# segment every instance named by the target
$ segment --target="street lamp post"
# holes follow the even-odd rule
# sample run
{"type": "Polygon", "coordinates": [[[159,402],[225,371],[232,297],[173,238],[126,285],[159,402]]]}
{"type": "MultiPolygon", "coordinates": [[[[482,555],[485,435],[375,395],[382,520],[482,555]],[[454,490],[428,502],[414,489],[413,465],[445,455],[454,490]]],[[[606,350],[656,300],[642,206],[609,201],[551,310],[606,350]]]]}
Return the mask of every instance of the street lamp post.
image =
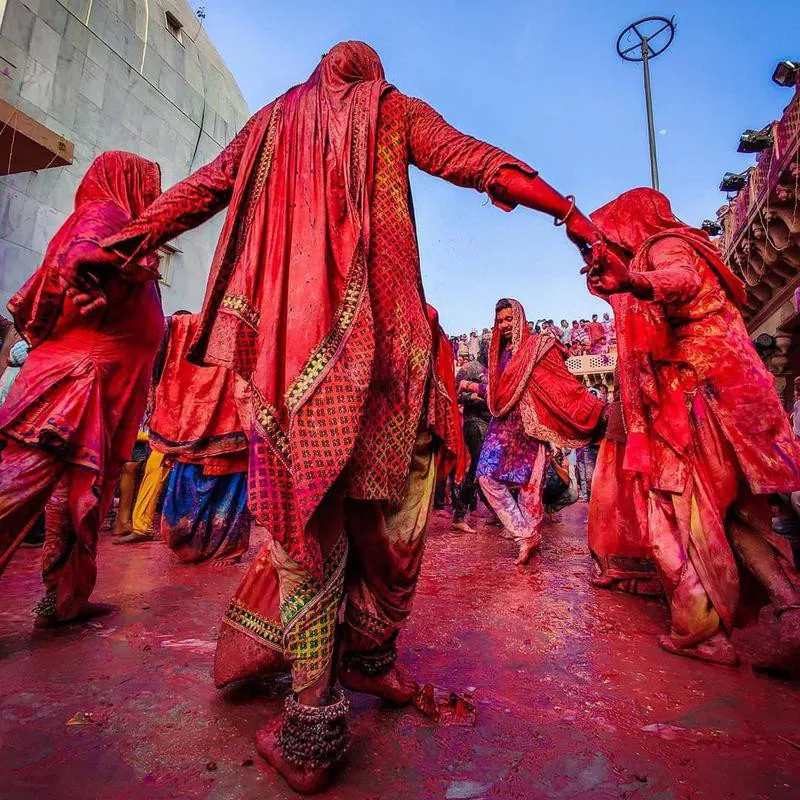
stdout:
{"type": "Polygon", "coordinates": [[[643,65],[644,80],[649,146],[651,181],[654,189],[659,189],[659,181],[650,73],[649,61],[664,52],[673,41],[675,30],[674,17],[668,19],[664,17],[647,17],[634,22],[624,29],[618,38],[616,46],[618,54],[623,60],[636,62],[641,61],[643,65]]]}

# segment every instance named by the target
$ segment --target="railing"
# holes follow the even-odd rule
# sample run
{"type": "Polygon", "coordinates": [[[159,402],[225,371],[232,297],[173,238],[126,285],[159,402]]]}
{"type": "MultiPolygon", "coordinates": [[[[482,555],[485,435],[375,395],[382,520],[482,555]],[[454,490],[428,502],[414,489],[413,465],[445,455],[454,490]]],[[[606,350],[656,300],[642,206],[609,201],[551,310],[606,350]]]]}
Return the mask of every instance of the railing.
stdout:
{"type": "Polygon", "coordinates": [[[575,356],[568,358],[566,365],[570,372],[579,376],[610,373],[614,371],[617,361],[617,357],[616,353],[575,356]]]}
{"type": "Polygon", "coordinates": [[[730,203],[725,218],[722,250],[726,258],[729,258],[743,231],[751,223],[754,212],[767,201],[769,194],[777,184],[790,159],[795,156],[800,145],[800,84],[780,120],[772,125],[773,147],[760,153],[757,157],[756,166],[749,170],[749,178],[745,187],[730,203]]]}

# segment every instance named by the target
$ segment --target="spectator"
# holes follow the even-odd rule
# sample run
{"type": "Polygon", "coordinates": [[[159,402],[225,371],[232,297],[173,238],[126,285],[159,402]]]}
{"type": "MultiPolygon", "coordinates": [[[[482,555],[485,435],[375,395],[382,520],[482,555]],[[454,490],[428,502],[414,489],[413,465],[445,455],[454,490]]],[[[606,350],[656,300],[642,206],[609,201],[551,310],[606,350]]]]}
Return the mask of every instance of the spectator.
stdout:
{"type": "Polygon", "coordinates": [[[606,331],[602,323],[598,321],[598,315],[594,314],[591,321],[585,326],[588,334],[590,346],[593,348],[600,339],[605,336],[606,331]]]}

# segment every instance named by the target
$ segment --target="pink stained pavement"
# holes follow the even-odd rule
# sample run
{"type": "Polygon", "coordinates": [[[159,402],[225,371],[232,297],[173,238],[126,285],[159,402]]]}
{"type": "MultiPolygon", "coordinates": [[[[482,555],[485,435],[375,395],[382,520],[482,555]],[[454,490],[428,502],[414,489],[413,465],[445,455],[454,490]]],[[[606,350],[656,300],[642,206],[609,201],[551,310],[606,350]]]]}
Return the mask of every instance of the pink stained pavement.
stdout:
{"type": "MultiPolygon", "coordinates": [[[[736,671],[678,658],[660,650],[655,637],[667,628],[667,608],[655,602],[590,588],[585,528],[586,506],[581,503],[562,512],[563,523],[545,526],[542,556],[524,570],[513,567],[514,546],[481,521],[476,536],[449,531],[450,519],[435,514],[414,611],[400,642],[401,660],[421,682],[456,691],[475,691],[477,727],[440,727],[413,709],[382,710],[372,698],[353,694],[353,744],[346,767],[325,797],[341,800],[441,798],[573,799],[766,798],[781,800],[800,796],[800,733],[800,684],[786,684],[753,675],[748,666],[736,671]]],[[[41,591],[37,568],[38,551],[20,551],[0,586],[0,780],[5,798],[79,800],[90,798],[290,798],[294,796],[262,763],[254,748],[254,731],[281,708],[265,690],[215,691],[209,671],[220,615],[244,568],[178,565],[162,542],[113,549],[109,536],[102,534],[96,600],[117,602],[122,610],[89,626],[50,632],[32,632],[29,611],[41,591]]],[[[748,661],[765,647],[764,627],[734,637],[748,661]]]]}

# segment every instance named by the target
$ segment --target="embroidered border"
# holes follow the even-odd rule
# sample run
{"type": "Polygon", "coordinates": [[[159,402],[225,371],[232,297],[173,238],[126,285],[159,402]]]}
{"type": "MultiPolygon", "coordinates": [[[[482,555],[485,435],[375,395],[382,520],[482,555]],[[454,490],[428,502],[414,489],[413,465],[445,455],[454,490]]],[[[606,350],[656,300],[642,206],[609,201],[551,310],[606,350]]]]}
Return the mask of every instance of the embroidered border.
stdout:
{"type": "Polygon", "coordinates": [[[273,406],[265,401],[253,383],[249,382],[252,392],[252,399],[254,420],[264,435],[267,443],[288,468],[291,461],[289,439],[280,423],[278,410],[273,406]]]}
{"type": "Polygon", "coordinates": [[[345,339],[358,310],[366,281],[366,266],[360,242],[354,255],[354,261],[349,282],[339,306],[331,331],[316,348],[298,377],[286,391],[285,400],[290,414],[296,412],[309,391],[323,374],[345,339]]]}
{"type": "Polygon", "coordinates": [[[229,294],[225,294],[220,304],[220,309],[224,309],[230,312],[240,320],[255,330],[257,330],[260,323],[260,313],[244,297],[229,294]]]}
{"type": "Polygon", "coordinates": [[[233,599],[225,613],[225,618],[228,623],[233,625],[256,637],[267,645],[277,650],[283,651],[283,633],[281,627],[259,616],[233,599]]]}
{"type": "MultiPolygon", "coordinates": [[[[331,330],[313,351],[300,374],[287,389],[284,399],[290,414],[294,414],[323,375],[346,338],[358,311],[366,283],[366,258],[362,235],[355,248],[347,278],[346,288],[337,310],[331,330]]],[[[349,176],[349,192],[352,203],[358,205],[358,193],[362,190],[362,202],[369,203],[369,198],[364,190],[363,155],[366,151],[368,132],[368,117],[365,96],[367,85],[363,83],[357,87],[353,114],[355,129],[351,146],[349,176]]]]}
{"type": "Polygon", "coordinates": [[[256,176],[250,194],[247,212],[244,223],[239,227],[236,244],[236,248],[233,261],[237,261],[254,218],[257,204],[266,183],[272,164],[278,117],[282,114],[283,99],[279,98],[275,103],[269,122],[256,176]]]}
{"type": "Polygon", "coordinates": [[[383,644],[395,629],[394,625],[386,620],[379,617],[356,606],[352,602],[348,601],[346,612],[346,619],[347,623],[379,644],[383,644]]]}
{"type": "Polygon", "coordinates": [[[336,626],[344,589],[344,577],[348,550],[346,534],[342,533],[339,540],[326,560],[330,574],[322,585],[310,576],[281,606],[281,614],[284,625],[284,649],[292,664],[293,691],[299,692],[316,682],[329,667],[333,659],[336,626]]]}

